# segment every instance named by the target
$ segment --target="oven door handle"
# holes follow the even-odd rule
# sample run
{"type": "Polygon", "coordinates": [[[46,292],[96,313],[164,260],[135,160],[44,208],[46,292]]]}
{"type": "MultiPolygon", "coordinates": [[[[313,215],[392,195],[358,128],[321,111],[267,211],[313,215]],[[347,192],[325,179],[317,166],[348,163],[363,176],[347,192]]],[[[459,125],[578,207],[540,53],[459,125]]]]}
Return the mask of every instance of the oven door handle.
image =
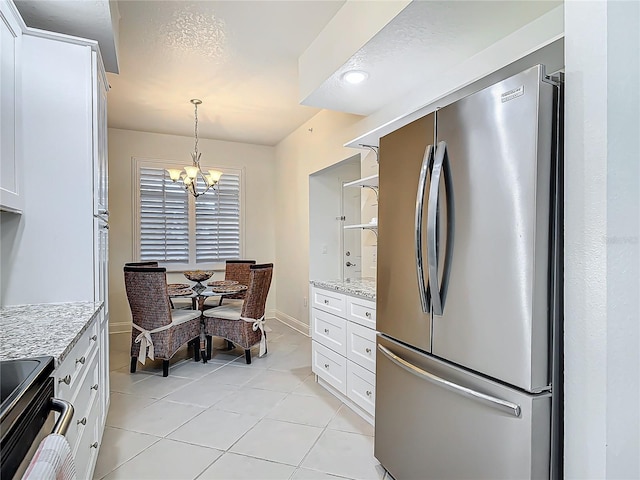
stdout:
{"type": "Polygon", "coordinates": [[[74,408],[71,403],[61,399],[55,398],[50,399],[51,410],[61,413],[54,426],[52,433],[56,434],[65,435],[72,420],[74,413],[74,408]]]}

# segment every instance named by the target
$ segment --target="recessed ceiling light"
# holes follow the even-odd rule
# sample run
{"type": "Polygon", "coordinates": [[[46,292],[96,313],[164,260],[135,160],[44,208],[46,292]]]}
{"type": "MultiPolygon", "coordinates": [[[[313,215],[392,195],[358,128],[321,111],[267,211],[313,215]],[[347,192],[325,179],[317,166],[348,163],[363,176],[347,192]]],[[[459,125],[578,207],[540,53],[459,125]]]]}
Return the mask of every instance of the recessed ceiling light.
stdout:
{"type": "Polygon", "coordinates": [[[362,82],[368,78],[368,73],[364,71],[358,70],[352,70],[345,72],[342,76],[343,80],[351,84],[358,84],[362,82]]]}

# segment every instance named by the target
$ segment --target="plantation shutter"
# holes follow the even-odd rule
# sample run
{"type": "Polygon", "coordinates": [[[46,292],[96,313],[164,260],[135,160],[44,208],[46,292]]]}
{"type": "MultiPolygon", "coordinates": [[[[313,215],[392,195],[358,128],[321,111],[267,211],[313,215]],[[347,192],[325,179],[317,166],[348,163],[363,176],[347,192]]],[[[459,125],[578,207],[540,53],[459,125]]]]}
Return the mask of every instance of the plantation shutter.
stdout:
{"type": "Polygon", "coordinates": [[[180,185],[171,181],[165,169],[140,167],[140,261],[155,261],[177,263],[189,263],[189,213],[188,196],[180,185]]]}
{"type": "Polygon", "coordinates": [[[240,190],[241,180],[239,174],[229,173],[224,173],[213,192],[207,192],[196,200],[196,263],[217,262],[240,258],[240,190]]]}

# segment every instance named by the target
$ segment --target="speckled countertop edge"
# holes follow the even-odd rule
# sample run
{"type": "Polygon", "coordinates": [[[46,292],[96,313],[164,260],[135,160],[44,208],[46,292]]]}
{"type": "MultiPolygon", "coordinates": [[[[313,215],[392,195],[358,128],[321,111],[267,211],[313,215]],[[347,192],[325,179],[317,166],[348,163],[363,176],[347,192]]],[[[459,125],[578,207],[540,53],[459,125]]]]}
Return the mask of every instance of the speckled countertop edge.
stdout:
{"type": "Polygon", "coordinates": [[[348,281],[334,280],[327,281],[323,280],[311,280],[310,283],[319,288],[333,290],[352,295],[372,300],[376,300],[376,281],[373,279],[360,279],[358,280],[352,280],[348,281]]]}
{"type": "Polygon", "coordinates": [[[56,367],[61,364],[101,309],[102,303],[88,302],[74,302],[66,303],[7,306],[0,310],[0,360],[6,360],[44,356],[54,356],[56,367]]]}

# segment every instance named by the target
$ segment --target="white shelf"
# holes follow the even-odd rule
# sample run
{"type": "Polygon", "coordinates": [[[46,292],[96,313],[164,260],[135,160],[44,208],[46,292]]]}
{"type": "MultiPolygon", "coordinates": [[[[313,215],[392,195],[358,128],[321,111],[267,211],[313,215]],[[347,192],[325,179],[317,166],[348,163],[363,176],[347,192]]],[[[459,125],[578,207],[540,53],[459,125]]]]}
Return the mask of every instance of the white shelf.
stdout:
{"type": "Polygon", "coordinates": [[[347,225],[346,225],[342,228],[346,229],[366,229],[377,230],[377,224],[371,224],[367,223],[367,224],[347,225]]]}
{"type": "Polygon", "coordinates": [[[376,174],[371,176],[363,178],[350,182],[344,184],[343,187],[361,187],[378,188],[378,174],[376,174]]]}

